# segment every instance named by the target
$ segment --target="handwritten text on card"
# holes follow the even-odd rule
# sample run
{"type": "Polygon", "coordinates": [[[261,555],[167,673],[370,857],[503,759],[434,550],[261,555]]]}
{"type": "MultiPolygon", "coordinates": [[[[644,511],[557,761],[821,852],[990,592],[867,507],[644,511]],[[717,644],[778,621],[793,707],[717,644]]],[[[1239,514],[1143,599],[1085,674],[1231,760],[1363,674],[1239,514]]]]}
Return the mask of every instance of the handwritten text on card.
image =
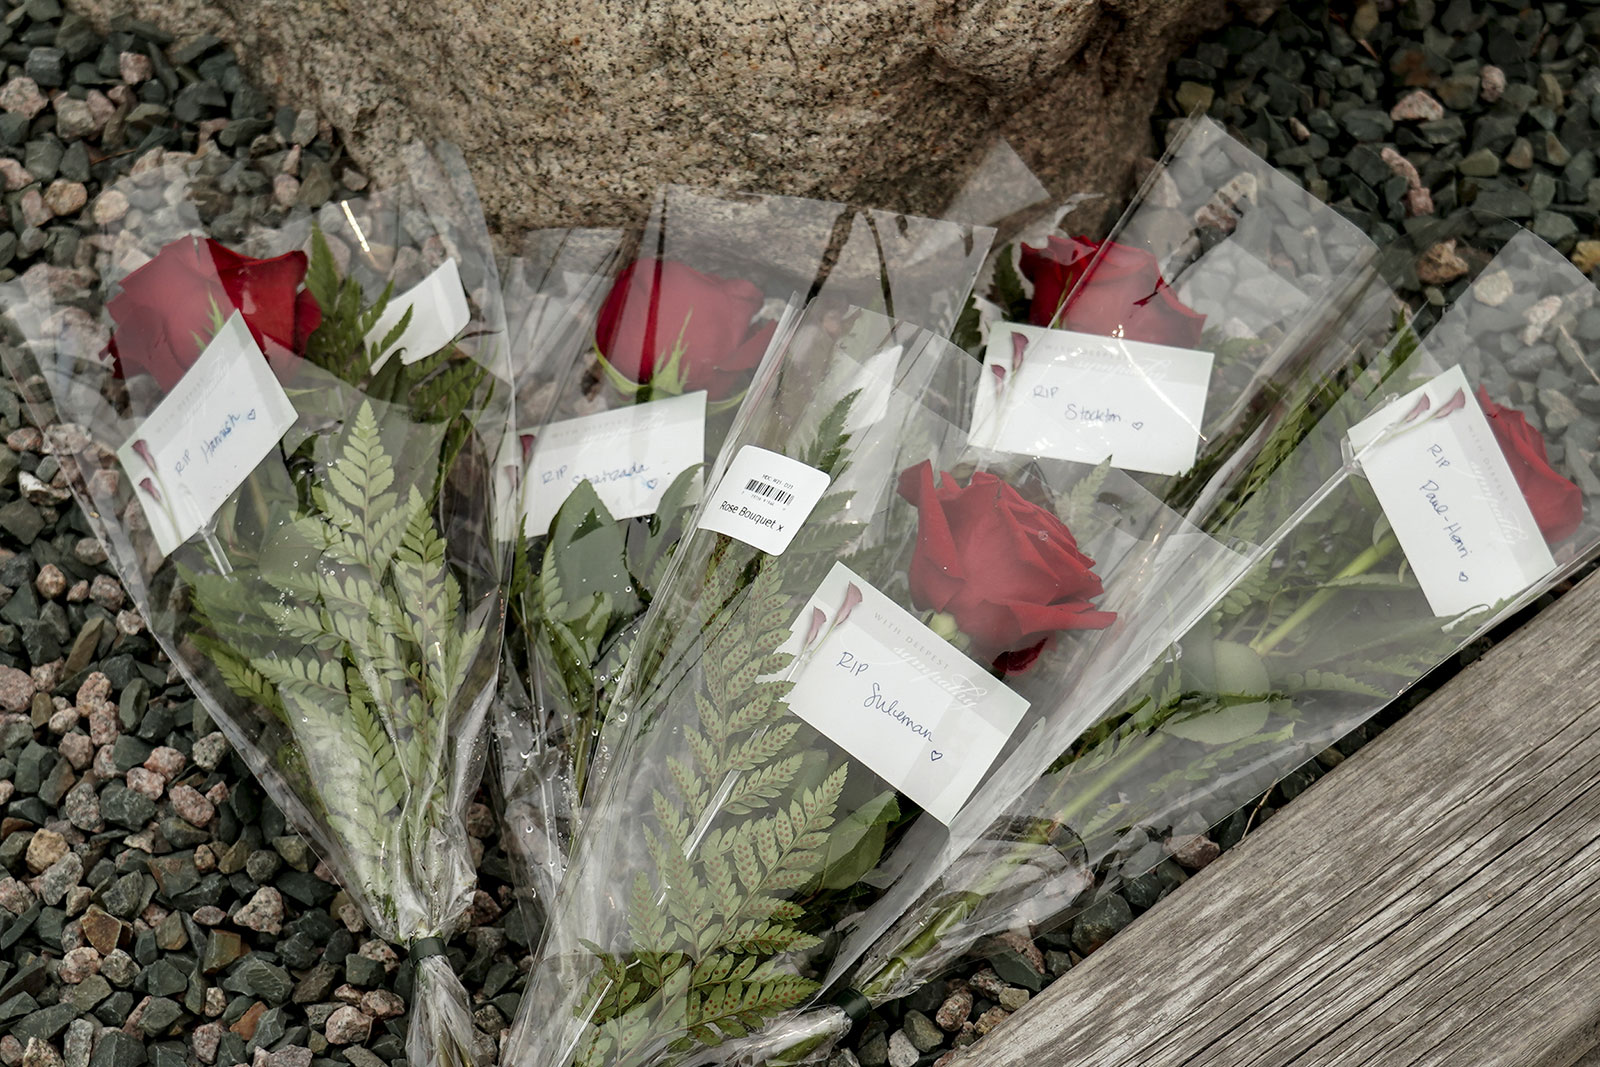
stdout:
{"type": "Polygon", "coordinates": [[[1096,464],[1109,457],[1115,467],[1158,474],[1179,474],[1193,466],[1199,443],[1213,357],[1211,353],[1010,323],[992,331],[986,353],[986,373],[976,392],[972,438],[977,447],[1096,464]]]}
{"type": "Polygon", "coordinates": [[[201,530],[293,425],[298,415],[237,311],[224,324],[179,382],[116,453],[133,486],[160,551],[165,556],[201,530]]]}
{"type": "Polygon", "coordinates": [[[1388,405],[1351,429],[1349,441],[1436,616],[1449,617],[1514,596],[1554,569],[1555,563],[1464,373],[1457,366],[1388,405]]]}
{"type": "Polygon", "coordinates": [[[792,710],[920,806],[947,824],[954,819],[1026,711],[1027,702],[843,564],[837,562],[797,619],[784,649],[797,656],[787,675],[795,682],[788,699],[792,710]]]}

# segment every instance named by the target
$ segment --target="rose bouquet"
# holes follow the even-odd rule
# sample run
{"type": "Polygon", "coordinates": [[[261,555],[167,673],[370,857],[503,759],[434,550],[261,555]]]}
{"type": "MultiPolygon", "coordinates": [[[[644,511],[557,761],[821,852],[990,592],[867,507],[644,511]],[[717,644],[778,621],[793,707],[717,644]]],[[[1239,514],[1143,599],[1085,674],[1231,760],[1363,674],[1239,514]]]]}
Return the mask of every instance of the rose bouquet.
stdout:
{"type": "Polygon", "coordinates": [[[1236,141],[1208,118],[1184,123],[1109,237],[1099,241],[1036,227],[1019,242],[999,249],[988,272],[988,294],[965,314],[958,341],[985,359],[992,376],[976,417],[996,449],[1096,462],[1107,456],[1175,506],[1185,506],[1200,485],[1290,411],[1305,409],[1318,382],[1348,357],[1350,330],[1385,315],[1386,290],[1371,283],[1378,250],[1358,228],[1236,141]],[[1087,393],[1101,398],[1093,404],[1061,402],[1087,393]]]}
{"type": "Polygon", "coordinates": [[[232,247],[207,236],[207,219],[247,217],[250,205],[234,202],[213,155],[151,157],[114,186],[131,210],[98,240],[98,273],[64,278],[39,268],[6,287],[7,361],[60,468],[161,647],[282,810],[313,841],[379,935],[410,946],[415,975],[409,1055],[413,1062],[472,1063],[476,1038],[465,996],[441,941],[463,923],[475,886],[464,816],[480,770],[482,729],[496,674],[506,561],[487,515],[511,421],[498,277],[477,203],[457,157],[411,149],[407,182],[271,229],[236,232],[232,247]]]}
{"type": "MultiPolygon", "coordinates": [[[[1574,324],[1600,296],[1556,251],[1524,233],[1513,240],[1420,345],[1407,327],[1348,385],[1312,429],[1289,446],[1260,448],[1232,496],[1237,529],[1268,527],[1258,562],[1174,647],[976,841],[868,952],[846,982],[869,1002],[908,994],[985,938],[1024,925],[1045,931],[1125,888],[1146,901],[1167,885],[1150,872],[1190,835],[1216,824],[1375,714],[1439,664],[1593,556],[1600,538],[1593,511],[1600,484],[1597,428],[1532,381],[1555,370],[1551,357],[1587,376],[1574,324]]],[[[836,1011],[797,1024],[783,1047],[808,1053],[849,1026],[836,1011]]],[[[958,1043],[975,1038],[969,1023],[958,1043]]]]}
{"type": "Polygon", "coordinates": [[[870,312],[814,304],[752,386],[705,495],[669,564],[618,684],[604,740],[614,754],[592,797],[572,865],[558,887],[542,953],[504,1055],[508,1062],[541,1065],[730,1062],[748,1042],[818,997],[891,912],[884,905],[940,855],[925,846],[973,820],[971,796],[996,793],[989,767],[1048,730],[1048,712],[1062,690],[1120,692],[1177,633],[1187,603],[1206,603],[1240,571],[1242,558],[1202,535],[1110,467],[1000,457],[974,446],[965,428],[982,368],[928,331],[870,312]]]}
{"type": "Polygon", "coordinates": [[[583,272],[558,271],[557,289],[578,288],[601,297],[593,317],[565,316],[576,327],[530,354],[518,381],[518,403],[529,449],[523,543],[518,549],[511,601],[507,664],[526,700],[504,702],[500,716],[506,817],[536,897],[548,898],[559,875],[580,803],[599,755],[604,712],[703,484],[703,466],[718,452],[763,358],[781,347],[793,300],[808,298],[837,317],[850,303],[875,304],[937,331],[950,329],[988,249],[992,232],[984,228],[780,197],[719,197],[671,187],[662,193],[626,265],[601,288],[581,280],[583,272]]]}

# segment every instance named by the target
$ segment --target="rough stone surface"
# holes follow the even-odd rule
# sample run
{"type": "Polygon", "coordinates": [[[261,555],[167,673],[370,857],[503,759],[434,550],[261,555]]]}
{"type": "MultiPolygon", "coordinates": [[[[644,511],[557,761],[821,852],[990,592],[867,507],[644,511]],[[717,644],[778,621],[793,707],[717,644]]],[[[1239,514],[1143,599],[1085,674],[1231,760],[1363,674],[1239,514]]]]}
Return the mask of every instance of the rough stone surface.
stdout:
{"type": "MultiPolygon", "coordinates": [[[[676,181],[864,201],[906,210],[936,210],[998,133],[1058,192],[1125,189],[1150,145],[1148,120],[1170,58],[1193,35],[1238,12],[1231,0],[1010,0],[937,4],[916,0],[799,5],[790,0],[707,3],[673,0],[648,5],[516,4],[508,0],[366,5],[354,20],[343,6],[305,0],[89,0],[81,6],[99,21],[127,10],[162,25],[208,30],[235,42],[259,84],[279,87],[289,104],[318,111],[340,131],[361,168],[380,176],[397,163],[394,147],[416,136],[450,136],[470,160],[489,219],[505,230],[535,225],[629,221],[662,182],[676,181]]],[[[1264,17],[1273,0],[1243,0],[1247,15],[1264,17]]]]}
{"type": "Polygon", "coordinates": [[[373,1022],[372,1018],[354,1007],[346,1005],[338,1008],[329,1016],[325,1028],[325,1035],[329,1044],[344,1045],[359,1043],[366,1040],[373,1022]]]}

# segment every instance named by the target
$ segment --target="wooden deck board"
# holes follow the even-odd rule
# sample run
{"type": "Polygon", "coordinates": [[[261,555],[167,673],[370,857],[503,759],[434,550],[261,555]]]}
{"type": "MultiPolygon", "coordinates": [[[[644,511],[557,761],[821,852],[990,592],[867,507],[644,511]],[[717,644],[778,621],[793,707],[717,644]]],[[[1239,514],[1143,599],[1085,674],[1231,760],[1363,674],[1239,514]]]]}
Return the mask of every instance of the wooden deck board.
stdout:
{"type": "Polygon", "coordinates": [[[1600,576],[1595,574],[1527,625],[1056,983],[1006,1023],[953,1061],[954,1067],[1092,1064],[1096,1067],[1456,1067],[1600,1067],[1600,576]]]}

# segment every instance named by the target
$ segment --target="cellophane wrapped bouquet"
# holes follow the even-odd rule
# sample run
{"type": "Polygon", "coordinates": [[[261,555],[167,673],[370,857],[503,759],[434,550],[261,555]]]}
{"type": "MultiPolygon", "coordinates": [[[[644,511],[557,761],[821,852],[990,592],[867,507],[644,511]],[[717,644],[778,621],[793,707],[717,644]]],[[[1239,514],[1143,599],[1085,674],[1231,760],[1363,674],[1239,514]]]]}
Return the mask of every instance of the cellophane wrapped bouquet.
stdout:
{"type": "Polygon", "coordinates": [[[410,947],[415,974],[408,1053],[413,1063],[473,1063],[476,1039],[465,994],[444,953],[443,939],[462,923],[476,885],[464,817],[480,773],[483,727],[496,676],[508,559],[490,521],[510,425],[510,385],[499,279],[476,197],[453,149],[406,151],[407,181],[275,226],[212,237],[237,195],[220,152],[156,159],[115,184],[130,210],[96,237],[97,271],[68,279],[31,273],[5,287],[6,361],[65,476],[156,640],[288,819],[311,839],[379,935],[410,947]]]}
{"type": "MultiPolygon", "coordinates": [[[[1101,895],[1129,885],[1135,895],[1156,890],[1151,871],[1182,841],[1230,817],[1371,718],[1452,656],[1580,567],[1600,548],[1594,509],[1600,482],[1595,425],[1550,381],[1592,381],[1591,359],[1576,322],[1600,301],[1600,294],[1559,252],[1520,231],[1423,338],[1406,325],[1263,480],[1264,493],[1299,505],[1266,542],[1271,551],[1130,695],[1120,716],[1079,748],[1017,813],[1065,822],[1080,843],[1080,866],[1102,877],[1101,895]]],[[[1084,895],[1060,911],[1069,916],[1095,900],[1084,895]]],[[[1041,924],[1062,919],[1043,908],[1035,917],[1041,924]]]]}
{"type": "MultiPolygon", "coordinates": [[[[624,234],[619,230],[552,229],[527,232],[516,255],[504,264],[503,275],[514,389],[516,491],[506,496],[496,522],[502,536],[513,543],[513,558],[522,564],[509,607],[513,620],[537,618],[536,606],[526,598],[531,591],[532,563],[523,537],[525,468],[540,426],[546,422],[557,390],[549,368],[576,362],[590,346],[589,333],[614,276],[624,234]]],[[[572,776],[563,706],[535,706],[523,632],[514,629],[502,665],[493,721],[496,794],[516,882],[526,907],[557,877],[564,864],[563,834],[568,833],[572,776]]]]}

